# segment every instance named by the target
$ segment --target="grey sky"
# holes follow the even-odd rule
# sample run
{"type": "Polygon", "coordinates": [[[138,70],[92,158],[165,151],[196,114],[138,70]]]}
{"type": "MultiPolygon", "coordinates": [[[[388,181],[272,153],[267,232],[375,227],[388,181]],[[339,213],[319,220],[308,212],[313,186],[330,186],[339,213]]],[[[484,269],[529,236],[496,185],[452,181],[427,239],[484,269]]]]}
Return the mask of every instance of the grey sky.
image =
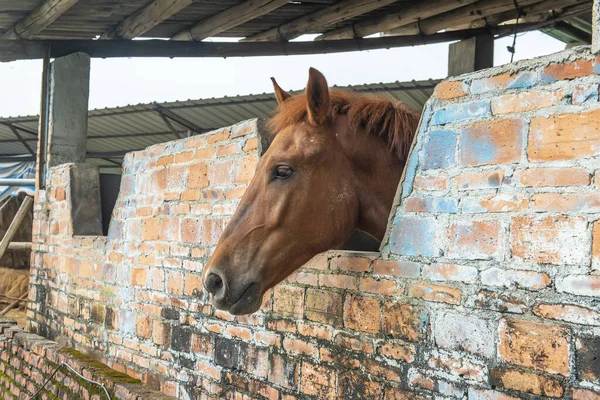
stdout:
{"type": "MultiPolygon", "coordinates": [[[[180,100],[271,92],[270,75],[275,77],[284,89],[303,89],[306,83],[308,67],[312,66],[322,71],[330,84],[343,85],[442,78],[446,76],[448,44],[439,44],[418,47],[322,55],[217,59],[213,58],[181,59],[92,59],[90,108],[121,106],[129,104],[180,100]]],[[[37,114],[39,109],[41,60],[0,64],[0,117],[8,116],[37,114]]],[[[534,57],[559,51],[566,47],[563,43],[539,32],[531,32],[518,37],[516,60],[534,57]]],[[[505,46],[512,44],[512,37],[495,41],[495,64],[500,65],[511,61],[505,46]]]]}

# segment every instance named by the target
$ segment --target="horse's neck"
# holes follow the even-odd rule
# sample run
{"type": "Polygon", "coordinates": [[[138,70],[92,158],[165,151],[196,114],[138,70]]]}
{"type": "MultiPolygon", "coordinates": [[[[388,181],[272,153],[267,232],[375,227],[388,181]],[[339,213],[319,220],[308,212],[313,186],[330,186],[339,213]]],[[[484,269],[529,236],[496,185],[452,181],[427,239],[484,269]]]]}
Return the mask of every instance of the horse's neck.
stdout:
{"type": "Polygon", "coordinates": [[[363,130],[358,132],[349,132],[348,138],[344,147],[353,161],[353,167],[357,178],[356,187],[360,202],[359,217],[356,228],[365,231],[380,241],[383,239],[387,225],[389,214],[404,165],[404,160],[400,160],[390,151],[387,143],[381,138],[366,134],[363,130]]]}

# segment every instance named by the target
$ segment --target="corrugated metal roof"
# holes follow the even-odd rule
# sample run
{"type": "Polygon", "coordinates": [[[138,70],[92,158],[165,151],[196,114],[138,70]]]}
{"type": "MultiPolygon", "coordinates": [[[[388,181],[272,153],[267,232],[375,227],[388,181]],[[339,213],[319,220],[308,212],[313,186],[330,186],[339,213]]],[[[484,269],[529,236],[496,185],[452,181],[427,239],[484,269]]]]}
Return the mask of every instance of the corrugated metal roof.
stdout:
{"type": "MultiPolygon", "coordinates": [[[[144,148],[154,144],[176,139],[175,135],[169,128],[157,110],[165,110],[199,128],[203,131],[207,131],[234,124],[243,120],[259,117],[268,118],[276,106],[276,102],[272,93],[250,95],[157,103],[131,105],[120,107],[91,110],[88,115],[88,152],[95,153],[130,151],[144,148]]],[[[350,90],[387,96],[403,102],[408,106],[416,110],[421,110],[439,80],[430,79],[422,81],[398,82],[357,85],[342,87],[350,90]]],[[[38,116],[0,118],[0,155],[25,155],[29,152],[18,140],[9,125],[16,128],[32,149],[36,150],[38,116]]],[[[171,119],[169,121],[181,137],[187,136],[187,128],[171,119]]],[[[116,167],[113,162],[101,159],[90,159],[92,163],[105,167],[116,167]]],[[[118,157],[112,161],[121,161],[118,157]]]]}

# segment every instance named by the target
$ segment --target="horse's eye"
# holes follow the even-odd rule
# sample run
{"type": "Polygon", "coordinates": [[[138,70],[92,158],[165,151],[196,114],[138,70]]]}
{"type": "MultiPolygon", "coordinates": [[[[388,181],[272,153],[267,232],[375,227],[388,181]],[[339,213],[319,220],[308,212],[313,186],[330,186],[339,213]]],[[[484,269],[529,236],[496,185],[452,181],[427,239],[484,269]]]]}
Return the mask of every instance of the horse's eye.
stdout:
{"type": "Polygon", "coordinates": [[[289,166],[282,165],[274,167],[273,176],[276,179],[286,179],[290,177],[292,175],[293,171],[289,166]]]}

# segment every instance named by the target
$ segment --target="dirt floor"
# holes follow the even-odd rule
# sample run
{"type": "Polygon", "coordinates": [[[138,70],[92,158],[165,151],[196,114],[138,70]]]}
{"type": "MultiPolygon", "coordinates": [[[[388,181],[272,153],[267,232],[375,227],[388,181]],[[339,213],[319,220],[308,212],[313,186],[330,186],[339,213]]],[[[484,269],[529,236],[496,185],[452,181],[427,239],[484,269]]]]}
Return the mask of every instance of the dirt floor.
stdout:
{"type": "MultiPolygon", "coordinates": [[[[29,270],[18,270],[0,267],[0,294],[14,298],[22,297],[21,296],[28,291],[29,275],[29,270]]],[[[15,308],[8,312],[5,316],[16,320],[21,326],[25,326],[26,318],[26,302],[21,302],[18,308],[15,308]]],[[[13,301],[12,299],[0,296],[0,310],[3,310],[7,305],[13,301]]]]}

